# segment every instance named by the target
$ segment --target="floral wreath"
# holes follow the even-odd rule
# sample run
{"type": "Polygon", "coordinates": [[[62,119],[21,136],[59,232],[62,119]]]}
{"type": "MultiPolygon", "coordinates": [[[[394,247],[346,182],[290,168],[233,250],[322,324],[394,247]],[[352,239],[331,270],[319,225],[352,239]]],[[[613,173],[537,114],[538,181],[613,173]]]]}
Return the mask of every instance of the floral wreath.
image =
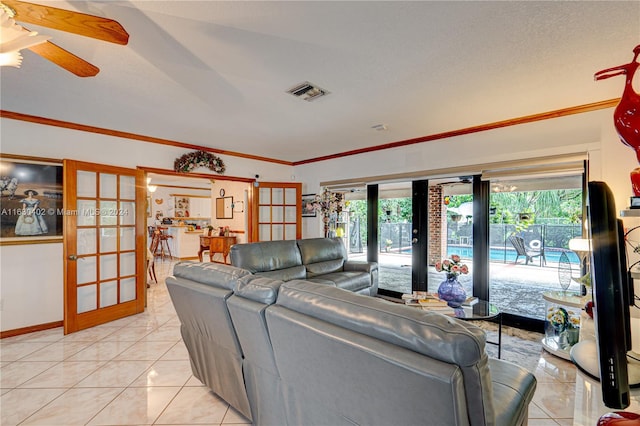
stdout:
{"type": "Polygon", "coordinates": [[[203,151],[194,151],[177,158],[174,163],[174,171],[182,173],[187,173],[192,171],[196,168],[200,166],[206,167],[215,172],[221,174],[223,174],[225,170],[225,166],[222,159],[210,153],[203,151]]]}

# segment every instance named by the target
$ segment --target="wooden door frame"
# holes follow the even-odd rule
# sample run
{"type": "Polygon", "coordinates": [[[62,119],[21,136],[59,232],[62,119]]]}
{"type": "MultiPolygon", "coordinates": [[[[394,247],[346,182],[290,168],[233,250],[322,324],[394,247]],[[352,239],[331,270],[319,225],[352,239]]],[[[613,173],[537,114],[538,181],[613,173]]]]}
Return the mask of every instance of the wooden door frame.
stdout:
{"type": "Polygon", "coordinates": [[[296,239],[302,238],[302,200],[301,196],[302,192],[302,183],[298,182],[260,182],[256,181],[257,185],[253,184],[253,191],[251,191],[250,203],[252,207],[249,217],[249,224],[251,240],[250,242],[259,241],[259,231],[258,220],[259,216],[258,212],[259,206],[259,193],[260,189],[265,187],[274,188],[295,188],[297,196],[296,205],[296,239]]]}
{"type": "Polygon", "coordinates": [[[65,282],[63,289],[63,318],[64,334],[66,334],[103,323],[100,318],[106,312],[122,317],[143,312],[145,307],[146,293],[146,233],[145,224],[146,210],[145,206],[146,194],[146,183],[143,172],[137,169],[64,159],[63,164],[64,183],[63,200],[63,208],[65,212],[63,231],[63,270],[65,282]],[[77,307],[77,291],[70,292],[66,280],[68,274],[76,272],[76,262],[69,262],[69,256],[77,252],[76,236],[71,234],[71,226],[73,218],[72,212],[76,212],[77,206],[71,204],[72,194],[66,189],[72,181],[77,188],[77,169],[95,169],[99,167],[101,173],[119,173],[135,175],[135,203],[136,207],[135,216],[135,226],[136,276],[136,294],[141,296],[131,301],[105,308],[99,308],[94,311],[82,315],[82,318],[78,318],[77,307]],[[76,306],[71,313],[67,306],[76,306]]]}

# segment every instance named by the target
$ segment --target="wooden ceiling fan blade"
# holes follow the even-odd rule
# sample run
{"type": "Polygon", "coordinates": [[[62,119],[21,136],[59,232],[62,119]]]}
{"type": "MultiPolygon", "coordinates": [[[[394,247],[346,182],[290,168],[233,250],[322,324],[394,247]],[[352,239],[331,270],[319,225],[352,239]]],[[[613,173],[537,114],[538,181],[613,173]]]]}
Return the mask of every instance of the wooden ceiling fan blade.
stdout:
{"type": "Polygon", "coordinates": [[[46,6],[15,0],[2,0],[2,3],[14,10],[16,14],[14,18],[16,21],[29,23],[76,34],[101,40],[123,45],[128,44],[129,35],[123,27],[116,21],[92,15],[46,6]]]}
{"type": "Polygon", "coordinates": [[[28,49],[63,68],[80,77],[91,77],[97,75],[99,71],[99,68],[93,65],[53,43],[46,41],[48,42],[31,47],[28,49]]]}

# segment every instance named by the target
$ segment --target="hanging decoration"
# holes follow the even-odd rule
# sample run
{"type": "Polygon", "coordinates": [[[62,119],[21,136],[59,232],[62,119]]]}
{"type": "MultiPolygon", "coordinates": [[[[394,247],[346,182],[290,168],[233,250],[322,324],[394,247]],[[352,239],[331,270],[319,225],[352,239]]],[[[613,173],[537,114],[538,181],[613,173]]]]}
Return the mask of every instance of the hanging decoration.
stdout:
{"type": "Polygon", "coordinates": [[[195,152],[188,153],[176,159],[174,163],[174,171],[182,173],[187,173],[191,172],[198,167],[205,167],[219,174],[223,174],[225,170],[225,166],[222,159],[208,152],[202,151],[193,151],[195,152]]]}
{"type": "Polygon", "coordinates": [[[328,237],[331,226],[331,224],[335,224],[338,220],[343,208],[343,194],[339,193],[331,192],[328,188],[324,188],[321,194],[315,196],[313,204],[313,208],[321,213],[324,224],[324,231],[325,237],[328,237]]]}

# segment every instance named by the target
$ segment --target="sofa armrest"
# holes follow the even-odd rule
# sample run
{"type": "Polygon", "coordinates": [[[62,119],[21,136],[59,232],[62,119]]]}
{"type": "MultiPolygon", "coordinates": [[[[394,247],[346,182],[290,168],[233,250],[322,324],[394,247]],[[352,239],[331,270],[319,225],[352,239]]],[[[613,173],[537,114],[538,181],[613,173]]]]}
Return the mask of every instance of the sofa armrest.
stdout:
{"type": "Polygon", "coordinates": [[[358,271],[371,273],[378,270],[378,265],[376,262],[356,261],[345,261],[344,264],[344,271],[358,271]]]}

